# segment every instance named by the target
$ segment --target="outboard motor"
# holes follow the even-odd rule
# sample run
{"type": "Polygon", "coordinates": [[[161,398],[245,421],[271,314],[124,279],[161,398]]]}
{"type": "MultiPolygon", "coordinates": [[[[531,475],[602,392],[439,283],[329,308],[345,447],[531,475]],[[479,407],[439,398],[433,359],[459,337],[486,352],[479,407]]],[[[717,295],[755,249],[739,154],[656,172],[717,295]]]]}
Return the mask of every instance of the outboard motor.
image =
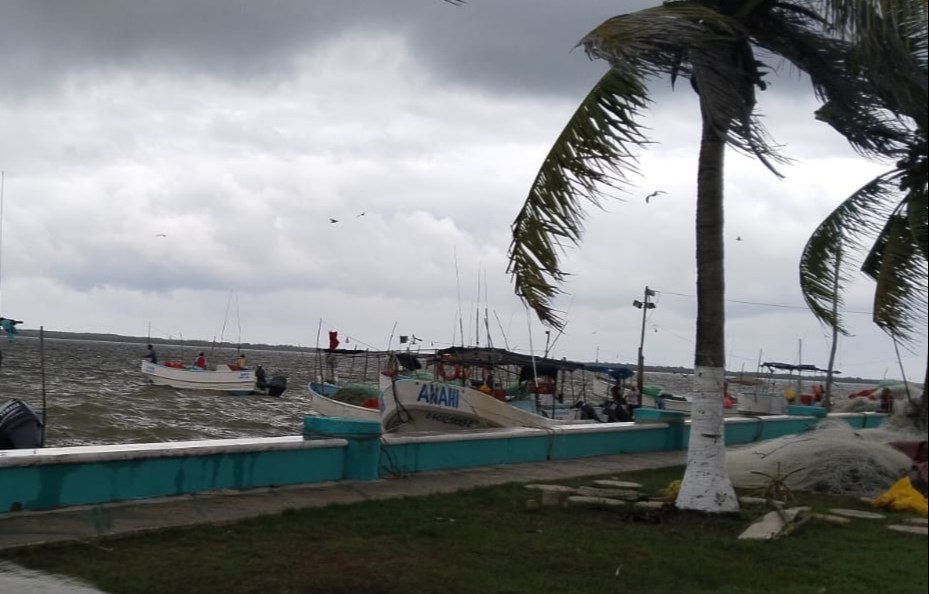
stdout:
{"type": "Polygon", "coordinates": [[[268,394],[272,396],[280,397],[286,389],[287,383],[287,376],[279,375],[277,376],[273,376],[268,383],[268,394]]]}
{"type": "Polygon", "coordinates": [[[24,449],[39,448],[43,446],[43,434],[42,430],[43,424],[41,420],[26,403],[18,399],[13,399],[0,406],[0,450],[11,449],[24,449]]]}
{"type": "Polygon", "coordinates": [[[595,407],[588,402],[585,402],[576,404],[580,409],[580,420],[587,420],[599,422],[603,422],[602,418],[597,413],[595,407]]]}

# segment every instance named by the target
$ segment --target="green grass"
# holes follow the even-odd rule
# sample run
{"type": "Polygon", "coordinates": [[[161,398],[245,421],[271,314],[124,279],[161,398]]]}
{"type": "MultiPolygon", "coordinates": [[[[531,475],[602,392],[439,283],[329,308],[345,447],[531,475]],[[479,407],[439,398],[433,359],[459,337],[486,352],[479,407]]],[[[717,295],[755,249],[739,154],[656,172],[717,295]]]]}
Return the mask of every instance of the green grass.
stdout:
{"type": "MultiPolygon", "coordinates": [[[[812,520],[787,537],[768,542],[736,540],[738,535],[767,508],[746,508],[736,517],[708,517],[671,511],[660,518],[647,518],[613,508],[546,508],[530,512],[525,502],[540,495],[516,483],[441,495],[297,510],[221,526],[200,526],[85,544],[58,545],[0,553],[0,557],[30,568],[89,581],[109,594],[344,594],[520,594],[524,593],[749,594],[914,594],[928,591],[926,537],[889,531],[886,525],[907,515],[890,514],[888,520],[855,520],[844,526],[812,520]]],[[[653,493],[684,474],[679,467],[625,474],[622,479],[640,481],[653,493]]],[[[823,512],[834,506],[867,510],[866,504],[854,499],[800,493],[797,502],[823,512]]],[[[571,480],[563,484],[589,484],[590,480],[571,480]]]]}

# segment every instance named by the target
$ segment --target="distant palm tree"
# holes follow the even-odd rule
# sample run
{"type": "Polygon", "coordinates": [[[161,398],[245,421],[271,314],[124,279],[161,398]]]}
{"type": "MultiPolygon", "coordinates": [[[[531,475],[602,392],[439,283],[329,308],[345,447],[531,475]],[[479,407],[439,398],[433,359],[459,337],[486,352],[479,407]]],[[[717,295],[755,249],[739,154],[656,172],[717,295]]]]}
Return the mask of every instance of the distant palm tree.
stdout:
{"type": "MultiPolygon", "coordinates": [[[[509,265],[517,292],[544,322],[558,326],[564,324],[551,304],[567,274],[559,268],[558,253],[565,240],[577,244],[582,236],[583,200],[598,204],[605,187],[625,188],[635,169],[635,152],[649,142],[638,119],[650,101],[646,81],[657,76],[670,76],[672,83],[685,77],[698,94],[702,124],[697,180],[696,229],[697,311],[694,363],[694,398],[687,467],[677,501],[679,508],[718,513],[737,511],[739,506],[725,468],[723,426],[725,292],[723,234],[723,175],[725,146],[756,156],[776,174],[775,165],[783,160],[772,147],[755,113],[756,89],[765,89],[765,65],[756,59],[757,48],[785,59],[809,75],[815,91],[839,112],[867,106],[868,97],[856,98],[855,74],[847,69],[845,60],[850,44],[826,33],[818,1],[781,2],[772,0],[682,0],[608,19],[580,41],[590,56],[607,60],[612,66],[588,94],[554,144],[535,179],[526,202],[513,223],[509,265]]],[[[859,120],[847,123],[849,135],[883,125],[871,109],[863,111],[859,120]]]]}
{"type": "MultiPolygon", "coordinates": [[[[893,160],[894,166],[852,194],[822,222],[805,245],[800,264],[800,287],[811,310],[821,321],[846,334],[838,308],[844,288],[856,266],[876,283],[873,310],[874,322],[897,341],[910,342],[918,335],[925,337],[929,267],[929,201],[926,194],[929,181],[929,116],[926,2],[890,1],[880,14],[872,3],[860,3],[847,24],[857,45],[850,61],[862,70],[860,96],[876,97],[879,114],[884,116],[885,127],[861,137],[846,130],[859,114],[825,105],[818,115],[848,137],[851,144],[868,156],[893,160]],[[854,253],[866,254],[862,261],[845,256],[854,253]]],[[[929,426],[926,386],[929,382],[929,360],[921,394],[914,413],[916,424],[924,430],[929,426]]]]}

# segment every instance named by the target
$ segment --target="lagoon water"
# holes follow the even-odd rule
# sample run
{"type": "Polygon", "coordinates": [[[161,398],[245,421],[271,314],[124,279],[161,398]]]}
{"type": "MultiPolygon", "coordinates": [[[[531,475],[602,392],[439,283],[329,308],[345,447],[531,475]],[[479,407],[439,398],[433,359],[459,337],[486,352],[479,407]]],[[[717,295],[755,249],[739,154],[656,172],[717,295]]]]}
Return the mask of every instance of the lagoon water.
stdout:
{"type": "MultiPolygon", "coordinates": [[[[260,395],[232,396],[222,393],[185,391],[149,385],[139,371],[144,344],[47,338],[42,342],[32,337],[17,337],[11,344],[0,335],[3,357],[0,369],[0,402],[20,397],[39,415],[45,409],[47,426],[46,445],[51,447],[98,444],[139,443],[209,439],[298,435],[302,430],[302,421],[311,404],[305,384],[316,376],[321,362],[312,351],[246,350],[250,365],[263,364],[271,376],[281,374],[288,377],[288,389],[281,398],[260,395]]],[[[0,564],[0,594],[103,594],[88,585],[6,564],[0,564]]],[[[342,377],[374,382],[384,362],[370,357],[341,361],[338,371],[342,377]]],[[[659,384],[671,393],[688,393],[691,379],[684,374],[646,373],[645,384],[659,384]]],[[[200,348],[181,345],[156,346],[161,360],[193,361],[200,348]]],[[[590,389],[592,378],[584,375],[565,391],[575,398],[590,389]]],[[[228,348],[223,351],[205,351],[213,361],[233,362],[236,350],[228,348]]],[[[844,395],[862,388],[860,384],[836,384],[836,395],[844,395]]]]}
{"type": "MultiPolygon", "coordinates": [[[[281,398],[261,395],[233,396],[220,392],[188,391],[149,385],[139,371],[144,344],[46,338],[42,349],[38,338],[18,337],[11,343],[1,342],[3,357],[0,369],[0,402],[13,398],[23,399],[37,414],[46,409],[46,445],[50,447],[99,444],[134,443],[251,437],[270,437],[296,435],[302,433],[302,420],[311,406],[306,384],[317,376],[320,361],[314,351],[245,350],[250,365],[263,364],[270,376],[281,374],[288,377],[288,388],[281,398]]],[[[374,382],[384,362],[371,357],[340,360],[339,373],[344,378],[374,382]]],[[[686,375],[665,373],[646,373],[645,383],[662,385],[669,392],[680,394],[689,392],[691,379],[686,375]]],[[[175,360],[191,364],[200,348],[181,345],[156,345],[161,361],[175,360]]],[[[590,376],[576,381],[565,390],[570,399],[590,392],[590,376]]],[[[208,360],[232,363],[237,351],[228,347],[224,350],[205,350],[208,360]]],[[[835,385],[835,393],[840,396],[861,389],[861,384],[840,384],[835,385]]]]}
{"type": "MultiPolygon", "coordinates": [[[[188,391],[149,385],[140,372],[141,358],[145,350],[145,344],[46,338],[42,349],[38,339],[18,336],[12,343],[2,342],[3,358],[0,373],[0,399],[21,398],[38,414],[46,410],[46,445],[50,447],[97,444],[136,443],[246,437],[267,437],[299,434],[302,430],[302,418],[310,406],[305,384],[314,374],[315,356],[304,352],[280,351],[246,351],[250,364],[264,364],[269,377],[280,374],[288,376],[288,389],[281,398],[260,395],[232,396],[222,392],[188,391]]],[[[155,345],[161,361],[174,360],[192,364],[200,348],[188,346],[155,345]]],[[[220,352],[204,349],[209,360],[233,363],[237,352],[232,347],[220,352]]]]}

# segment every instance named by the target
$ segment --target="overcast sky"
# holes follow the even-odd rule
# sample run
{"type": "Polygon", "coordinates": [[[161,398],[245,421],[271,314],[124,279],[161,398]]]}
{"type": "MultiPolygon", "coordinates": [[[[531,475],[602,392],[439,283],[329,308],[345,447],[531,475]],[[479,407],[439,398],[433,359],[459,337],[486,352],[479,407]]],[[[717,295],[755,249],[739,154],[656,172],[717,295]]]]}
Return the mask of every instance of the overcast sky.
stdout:
{"type": "MultiPolygon", "coordinates": [[[[485,312],[494,346],[541,353],[547,344],[544,329],[515,296],[507,270],[510,227],[548,150],[581,99],[607,68],[572,47],[603,19],[654,3],[589,0],[583,3],[473,0],[459,7],[437,0],[269,0],[261,3],[220,0],[6,0],[0,6],[0,166],[5,175],[0,260],[0,313],[49,330],[105,332],[157,337],[314,346],[335,329],[349,348],[396,348],[399,335],[417,335],[426,347],[486,343],[485,312]]],[[[655,145],[642,153],[638,189],[589,212],[584,242],[564,255],[570,278],[557,305],[565,312],[566,329],[548,338],[553,356],[634,364],[644,318],[632,304],[648,286],[659,292],[645,322],[645,357],[651,365],[693,365],[695,298],[694,219],[698,110],[690,86],[654,81],[654,104],[647,119],[655,145]],[[646,203],[644,197],[657,189],[666,192],[646,203]]],[[[793,162],[779,181],[758,162],[729,152],[726,171],[727,348],[730,371],[754,372],[759,359],[827,366],[831,335],[805,310],[798,287],[797,263],[806,239],[826,214],[886,166],[862,160],[835,132],[814,120],[815,98],[797,74],[776,63],[780,70],[759,100],[765,123],[793,162]]],[[[901,377],[892,342],[869,322],[873,284],[862,279],[852,286],[845,309],[852,335],[839,343],[836,366],[845,376],[901,377]]],[[[920,344],[900,352],[907,378],[919,382],[925,376],[925,332],[920,344]]]]}

